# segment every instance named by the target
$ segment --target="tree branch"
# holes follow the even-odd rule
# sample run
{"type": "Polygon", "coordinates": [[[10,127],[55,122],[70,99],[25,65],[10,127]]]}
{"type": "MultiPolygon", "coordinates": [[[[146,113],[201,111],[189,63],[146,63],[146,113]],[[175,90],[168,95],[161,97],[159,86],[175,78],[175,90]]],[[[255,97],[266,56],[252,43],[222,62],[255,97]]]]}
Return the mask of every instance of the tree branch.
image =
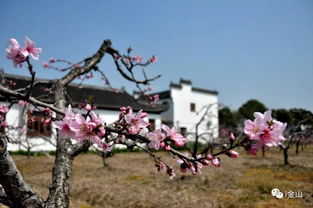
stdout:
{"type": "Polygon", "coordinates": [[[6,137],[2,136],[0,138],[0,183],[7,196],[11,201],[13,205],[12,207],[17,208],[41,208],[45,205],[42,200],[38,194],[34,192],[30,186],[26,183],[18,170],[12,158],[7,151],[7,141],[6,137]]]}
{"type": "Polygon", "coordinates": [[[104,40],[101,46],[97,52],[92,56],[89,58],[85,59],[85,65],[81,67],[76,68],[72,70],[62,78],[60,79],[60,83],[62,86],[66,86],[67,85],[80,75],[84,74],[88,72],[94,68],[95,65],[99,63],[107,50],[111,45],[111,41],[109,40],[104,40]]]}
{"type": "Polygon", "coordinates": [[[9,207],[13,206],[13,202],[9,199],[4,190],[2,186],[0,184],[0,203],[1,203],[9,207]]]}
{"type": "MultiPolygon", "coordinates": [[[[38,105],[42,107],[47,107],[54,111],[55,112],[59,114],[64,115],[64,112],[60,110],[59,109],[54,107],[54,106],[41,101],[33,97],[29,97],[27,101],[28,101],[35,105],[38,105]]],[[[24,100],[26,95],[22,93],[17,92],[4,87],[5,86],[0,85],[0,94],[5,94],[10,96],[11,97],[15,97],[15,98],[24,100]]]]}

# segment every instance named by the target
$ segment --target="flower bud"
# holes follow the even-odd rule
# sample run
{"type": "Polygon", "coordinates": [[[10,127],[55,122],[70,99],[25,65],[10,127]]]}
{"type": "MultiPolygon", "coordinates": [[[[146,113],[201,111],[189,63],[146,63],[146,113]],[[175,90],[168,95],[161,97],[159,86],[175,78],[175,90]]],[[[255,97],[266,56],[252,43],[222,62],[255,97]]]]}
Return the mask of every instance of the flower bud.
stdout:
{"type": "Polygon", "coordinates": [[[238,158],[239,157],[239,153],[235,151],[231,150],[229,150],[226,154],[225,152],[226,155],[232,158],[238,158]]]}
{"type": "Polygon", "coordinates": [[[212,160],[213,158],[211,154],[208,154],[207,157],[208,160],[212,160]]]}
{"type": "Polygon", "coordinates": [[[92,108],[90,104],[87,104],[85,107],[86,112],[87,111],[90,111],[92,108]]]}
{"type": "Polygon", "coordinates": [[[233,142],[237,139],[235,137],[232,131],[230,134],[230,141],[233,142]]]}
{"type": "Polygon", "coordinates": [[[167,151],[170,151],[171,149],[170,145],[165,145],[165,148],[163,148],[167,151]]]}
{"type": "Polygon", "coordinates": [[[212,160],[212,164],[216,167],[220,167],[220,159],[217,157],[212,160]]]}

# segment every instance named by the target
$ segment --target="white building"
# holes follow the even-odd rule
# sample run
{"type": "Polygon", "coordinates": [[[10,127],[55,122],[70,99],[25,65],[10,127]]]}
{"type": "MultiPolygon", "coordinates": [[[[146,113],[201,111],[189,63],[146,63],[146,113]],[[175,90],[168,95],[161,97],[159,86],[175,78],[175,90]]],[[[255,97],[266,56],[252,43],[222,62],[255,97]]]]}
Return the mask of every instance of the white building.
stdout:
{"type": "MultiPolygon", "coordinates": [[[[120,113],[120,107],[127,106],[131,106],[135,112],[142,109],[144,111],[148,113],[147,121],[151,124],[152,128],[161,128],[161,113],[167,109],[167,105],[158,105],[152,106],[139,102],[125,91],[117,92],[114,90],[108,88],[88,85],[83,85],[81,89],[77,84],[72,84],[67,87],[68,101],[72,106],[75,113],[81,111],[78,107],[79,104],[91,96],[94,97],[93,103],[98,108],[94,111],[108,124],[112,123],[117,120],[120,113]]],[[[55,150],[55,147],[56,131],[51,125],[47,125],[43,122],[47,117],[41,112],[36,112],[31,116],[35,121],[31,123],[26,121],[27,113],[28,110],[18,104],[14,104],[6,116],[6,120],[9,126],[24,128],[25,130],[23,134],[19,133],[15,130],[7,131],[13,139],[18,139],[24,142],[21,144],[15,144],[9,143],[8,149],[12,151],[23,149],[24,151],[28,144],[32,147],[32,151],[44,151],[55,150]]],[[[53,96],[42,97],[48,93],[44,90],[52,87],[52,80],[42,79],[36,79],[43,83],[36,85],[32,93],[32,96],[37,97],[41,97],[40,99],[51,104],[54,103],[53,96]]],[[[16,83],[15,89],[27,87],[31,79],[28,77],[6,74],[5,76],[6,80],[10,80],[16,83]]],[[[0,103],[8,104],[5,97],[0,95],[0,103]]]]}
{"type": "Polygon", "coordinates": [[[206,109],[209,108],[205,117],[198,129],[198,135],[202,134],[202,140],[207,141],[216,138],[218,135],[218,92],[210,90],[197,88],[192,86],[192,82],[189,80],[180,79],[180,84],[171,83],[168,90],[156,93],[154,94],[159,94],[160,99],[159,104],[166,104],[169,106],[167,110],[161,113],[162,117],[162,122],[167,124],[170,126],[174,126],[184,135],[189,139],[193,139],[195,135],[196,129],[196,124],[200,121],[201,117],[205,114],[206,109]]]}

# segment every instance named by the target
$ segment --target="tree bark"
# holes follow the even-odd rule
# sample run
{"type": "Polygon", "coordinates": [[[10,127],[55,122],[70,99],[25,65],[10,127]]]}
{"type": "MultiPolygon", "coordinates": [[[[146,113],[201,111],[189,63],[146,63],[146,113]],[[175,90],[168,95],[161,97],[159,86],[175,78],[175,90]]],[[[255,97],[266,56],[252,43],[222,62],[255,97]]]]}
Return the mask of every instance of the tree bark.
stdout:
{"type": "Polygon", "coordinates": [[[289,155],[288,154],[289,146],[283,148],[284,158],[284,163],[285,165],[289,165],[288,157],[289,155]]]}
{"type": "Polygon", "coordinates": [[[7,139],[1,135],[0,140],[0,183],[3,189],[1,190],[0,199],[4,201],[4,202],[8,202],[8,205],[13,204],[9,207],[20,208],[43,208],[44,204],[42,200],[37,193],[32,190],[31,186],[26,183],[17,168],[12,158],[7,151],[7,139]]]}
{"type": "MultiPolygon", "coordinates": [[[[45,208],[67,208],[69,205],[69,199],[70,191],[71,179],[73,160],[73,156],[69,152],[70,149],[72,149],[72,144],[69,138],[59,138],[59,135],[57,138],[57,147],[54,166],[52,176],[52,183],[49,189],[49,195],[46,204],[45,208]]],[[[65,94],[65,87],[58,81],[54,84],[55,94],[55,107],[63,111],[65,110],[66,103],[65,94]]]]}
{"type": "Polygon", "coordinates": [[[107,159],[108,157],[106,152],[101,152],[102,161],[103,163],[103,167],[107,167],[110,165],[107,163],[107,159]]]}

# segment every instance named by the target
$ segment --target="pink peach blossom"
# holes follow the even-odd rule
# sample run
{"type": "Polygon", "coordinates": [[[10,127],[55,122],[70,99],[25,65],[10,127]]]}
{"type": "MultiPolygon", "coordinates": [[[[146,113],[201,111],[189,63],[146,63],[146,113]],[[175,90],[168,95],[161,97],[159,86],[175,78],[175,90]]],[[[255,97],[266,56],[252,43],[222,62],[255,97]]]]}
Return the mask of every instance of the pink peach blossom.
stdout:
{"type": "Polygon", "coordinates": [[[163,124],[162,123],[162,128],[166,133],[167,137],[174,142],[175,145],[181,147],[182,145],[183,147],[186,141],[186,137],[185,139],[181,134],[177,133],[176,134],[176,130],[175,127],[170,128],[167,126],[163,124]]]}
{"type": "Polygon", "coordinates": [[[154,54],[149,60],[152,64],[153,63],[157,62],[158,59],[157,58],[154,54]]]}
{"type": "Polygon", "coordinates": [[[143,59],[143,57],[139,55],[136,55],[131,58],[132,60],[132,61],[136,62],[141,63],[143,59]]]}
{"type": "Polygon", "coordinates": [[[12,59],[14,67],[21,67],[23,62],[26,61],[27,57],[29,56],[29,52],[26,50],[21,48],[17,40],[12,38],[12,39],[9,40],[9,47],[6,49],[7,53],[7,57],[8,59],[12,59]]]}
{"type": "Polygon", "coordinates": [[[142,110],[140,110],[136,115],[130,114],[125,115],[125,120],[130,126],[128,128],[128,132],[131,134],[136,134],[140,132],[142,128],[147,127],[149,124],[145,121],[142,118],[146,116],[146,113],[142,112],[142,110]]]}
{"type": "Polygon", "coordinates": [[[92,108],[90,104],[87,104],[85,107],[86,112],[87,111],[90,111],[92,108]]]}
{"type": "Polygon", "coordinates": [[[8,112],[9,110],[8,106],[4,104],[0,104],[0,113],[4,114],[8,112]]]}
{"type": "Polygon", "coordinates": [[[160,142],[164,140],[165,139],[165,135],[162,133],[161,129],[158,129],[153,132],[151,132],[147,133],[147,137],[150,139],[150,143],[148,145],[149,147],[154,149],[159,150],[160,146],[160,142]]]}
{"type": "Polygon", "coordinates": [[[215,167],[220,167],[220,159],[218,157],[214,157],[216,158],[213,158],[212,163],[215,167]]]}
{"type": "Polygon", "coordinates": [[[25,50],[31,55],[34,60],[38,60],[39,58],[39,53],[43,52],[42,51],[42,49],[40,48],[36,48],[35,46],[35,42],[31,40],[26,36],[25,39],[25,50]]]}
{"type": "Polygon", "coordinates": [[[42,62],[43,69],[44,68],[51,68],[51,66],[46,62],[42,62]]]}
{"type": "Polygon", "coordinates": [[[287,139],[283,136],[283,133],[287,125],[286,123],[283,123],[273,119],[271,115],[271,110],[267,111],[263,114],[258,112],[254,113],[254,117],[255,117],[254,121],[248,120],[245,122],[244,133],[248,135],[250,139],[255,141],[255,143],[251,145],[251,150],[247,152],[255,153],[262,147],[268,148],[270,147],[277,146],[283,141],[287,139]]]}

